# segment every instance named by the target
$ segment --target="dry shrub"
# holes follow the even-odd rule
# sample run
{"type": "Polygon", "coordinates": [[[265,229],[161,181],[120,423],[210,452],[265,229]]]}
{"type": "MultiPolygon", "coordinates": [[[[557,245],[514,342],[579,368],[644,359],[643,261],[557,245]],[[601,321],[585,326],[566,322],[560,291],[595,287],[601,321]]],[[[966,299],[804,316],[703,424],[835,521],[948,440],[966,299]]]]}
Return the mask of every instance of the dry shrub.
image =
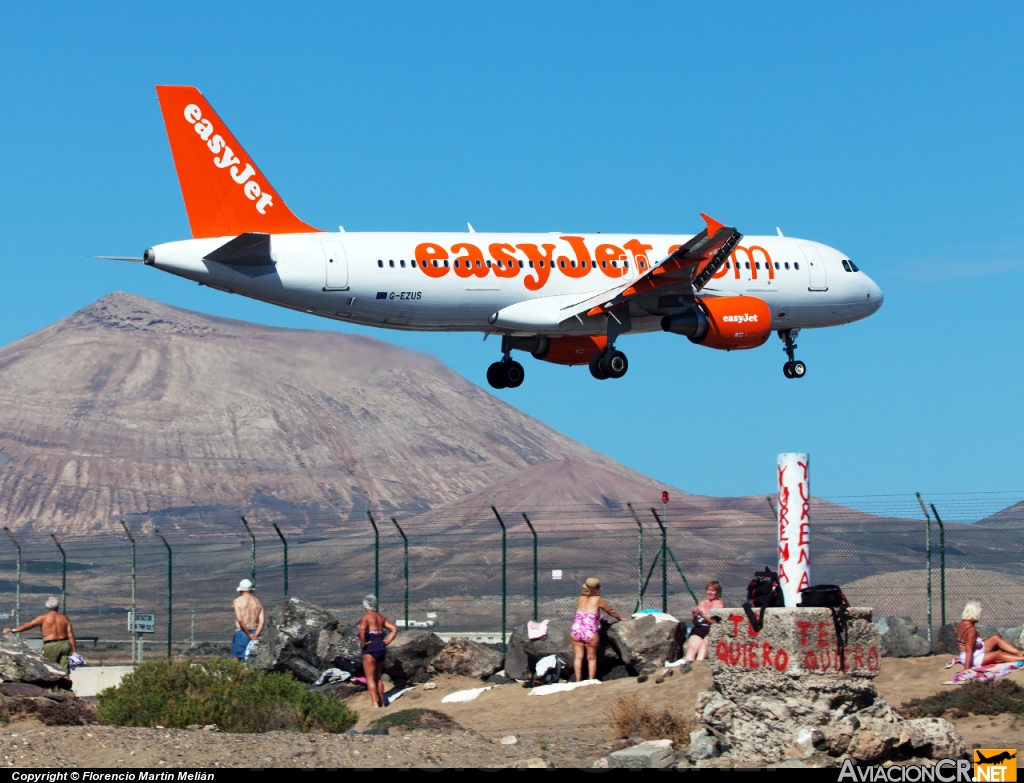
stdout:
{"type": "Polygon", "coordinates": [[[985,682],[972,681],[924,698],[914,699],[903,704],[899,712],[908,718],[941,717],[949,710],[949,716],[955,718],[966,717],[969,712],[978,715],[992,715],[1007,714],[1024,715],[1024,688],[1006,678],[993,681],[985,682]]]}
{"type": "Polygon", "coordinates": [[[0,722],[5,723],[24,718],[36,718],[46,726],[85,725],[97,722],[94,710],[87,703],[68,694],[64,702],[55,702],[41,697],[37,698],[7,699],[0,702],[0,722]]]}
{"type": "Polygon", "coordinates": [[[447,714],[435,710],[416,708],[398,711],[384,716],[372,722],[372,728],[396,727],[401,730],[408,731],[420,729],[447,731],[461,730],[462,727],[447,714]]]}
{"type": "Polygon", "coordinates": [[[619,698],[612,707],[607,716],[613,732],[613,739],[637,737],[644,739],[671,739],[675,745],[684,747],[690,744],[691,721],[680,713],[667,709],[657,711],[644,704],[633,694],[619,698]]]}

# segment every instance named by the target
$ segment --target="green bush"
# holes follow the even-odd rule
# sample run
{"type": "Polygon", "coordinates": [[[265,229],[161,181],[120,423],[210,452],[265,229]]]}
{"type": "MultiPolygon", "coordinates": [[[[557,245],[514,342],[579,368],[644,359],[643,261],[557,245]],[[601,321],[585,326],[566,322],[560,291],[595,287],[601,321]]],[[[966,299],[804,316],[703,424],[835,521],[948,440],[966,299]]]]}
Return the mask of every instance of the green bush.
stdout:
{"type": "Polygon", "coordinates": [[[413,708],[387,714],[373,721],[372,728],[394,727],[404,730],[424,729],[447,730],[458,730],[462,727],[445,713],[429,709],[413,708]]]}
{"type": "Polygon", "coordinates": [[[311,692],[307,685],[295,680],[290,673],[271,673],[247,668],[243,663],[221,659],[199,662],[163,660],[144,663],[123,678],[119,686],[101,691],[97,696],[97,717],[101,723],[126,726],[180,728],[196,724],[215,724],[223,731],[249,733],[277,730],[343,732],[357,723],[358,715],[331,695],[311,692]]]}

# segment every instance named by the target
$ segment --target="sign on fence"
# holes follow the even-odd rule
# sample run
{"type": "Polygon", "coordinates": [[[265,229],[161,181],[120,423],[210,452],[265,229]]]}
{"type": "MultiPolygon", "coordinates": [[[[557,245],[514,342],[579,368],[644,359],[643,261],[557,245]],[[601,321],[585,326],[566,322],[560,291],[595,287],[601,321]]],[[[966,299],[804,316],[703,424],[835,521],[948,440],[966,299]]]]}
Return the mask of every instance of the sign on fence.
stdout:
{"type": "Polygon", "coordinates": [[[553,569],[552,572],[552,580],[562,580],[562,569],[553,569]]]}
{"type": "Polygon", "coordinates": [[[144,613],[136,612],[134,615],[134,625],[132,621],[132,612],[128,612],[128,631],[135,633],[155,633],[155,613],[144,613]]]}

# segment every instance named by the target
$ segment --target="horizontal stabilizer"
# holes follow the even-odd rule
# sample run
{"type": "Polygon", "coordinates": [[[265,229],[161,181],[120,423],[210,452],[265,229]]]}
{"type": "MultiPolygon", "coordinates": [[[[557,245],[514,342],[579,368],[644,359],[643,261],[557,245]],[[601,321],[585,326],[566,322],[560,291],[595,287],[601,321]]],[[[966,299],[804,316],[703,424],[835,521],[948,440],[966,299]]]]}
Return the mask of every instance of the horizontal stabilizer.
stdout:
{"type": "Polygon", "coordinates": [[[271,257],[270,235],[262,233],[247,232],[236,237],[205,256],[203,260],[212,261],[231,266],[251,267],[271,265],[275,263],[271,257]]]}
{"type": "Polygon", "coordinates": [[[141,258],[131,257],[105,256],[92,256],[90,257],[102,260],[115,260],[129,262],[136,262],[143,263],[145,259],[141,258]]]}

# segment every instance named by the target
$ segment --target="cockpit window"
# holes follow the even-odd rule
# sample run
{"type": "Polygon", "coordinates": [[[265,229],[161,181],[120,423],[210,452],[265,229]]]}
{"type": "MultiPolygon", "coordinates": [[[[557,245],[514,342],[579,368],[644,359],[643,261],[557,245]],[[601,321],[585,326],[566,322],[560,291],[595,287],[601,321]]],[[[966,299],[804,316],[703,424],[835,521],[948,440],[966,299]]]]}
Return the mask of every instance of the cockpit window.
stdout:
{"type": "Polygon", "coordinates": [[[854,271],[851,269],[851,265],[849,261],[845,259],[842,260],[842,265],[845,271],[849,272],[854,271]]]}
{"type": "Polygon", "coordinates": [[[851,267],[853,272],[859,272],[860,270],[852,260],[849,263],[851,267]]]}

